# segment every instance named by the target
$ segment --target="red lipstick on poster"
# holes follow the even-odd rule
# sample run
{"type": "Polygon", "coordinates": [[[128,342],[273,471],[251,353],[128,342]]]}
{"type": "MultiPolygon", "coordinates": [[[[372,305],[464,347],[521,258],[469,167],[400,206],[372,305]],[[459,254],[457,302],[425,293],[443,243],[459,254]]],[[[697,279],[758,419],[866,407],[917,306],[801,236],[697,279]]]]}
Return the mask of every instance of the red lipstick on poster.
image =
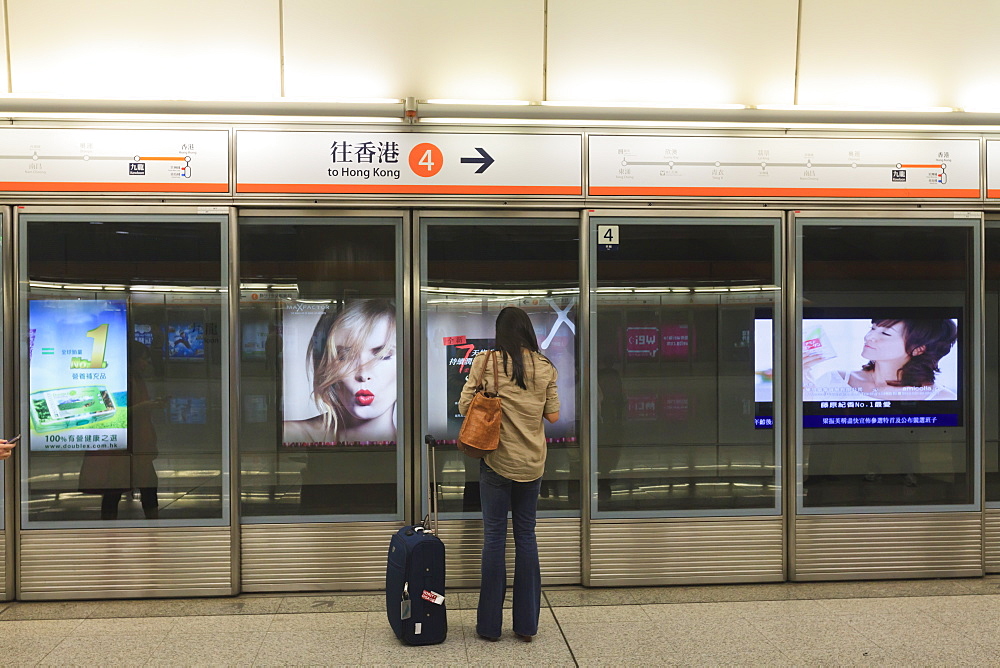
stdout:
{"type": "Polygon", "coordinates": [[[373,393],[367,390],[359,390],[355,395],[355,401],[357,405],[362,406],[368,406],[372,404],[374,400],[375,396],[373,393]]]}

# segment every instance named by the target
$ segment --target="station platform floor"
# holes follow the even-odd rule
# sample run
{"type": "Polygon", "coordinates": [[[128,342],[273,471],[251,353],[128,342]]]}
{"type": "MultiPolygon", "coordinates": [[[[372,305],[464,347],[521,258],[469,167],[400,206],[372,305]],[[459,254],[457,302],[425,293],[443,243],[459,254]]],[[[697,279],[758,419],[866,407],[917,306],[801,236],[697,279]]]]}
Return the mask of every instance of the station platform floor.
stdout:
{"type": "Polygon", "coordinates": [[[539,633],[531,643],[522,642],[509,629],[509,618],[500,642],[480,640],[474,632],[476,591],[448,591],[449,633],[445,644],[408,648],[395,639],[384,616],[384,597],[376,593],[315,595],[253,594],[224,598],[0,603],[0,665],[85,666],[218,666],[337,665],[710,666],[733,665],[760,666],[1000,666],[1000,575],[980,579],[655,587],[603,589],[557,587],[545,588],[539,633]]]}

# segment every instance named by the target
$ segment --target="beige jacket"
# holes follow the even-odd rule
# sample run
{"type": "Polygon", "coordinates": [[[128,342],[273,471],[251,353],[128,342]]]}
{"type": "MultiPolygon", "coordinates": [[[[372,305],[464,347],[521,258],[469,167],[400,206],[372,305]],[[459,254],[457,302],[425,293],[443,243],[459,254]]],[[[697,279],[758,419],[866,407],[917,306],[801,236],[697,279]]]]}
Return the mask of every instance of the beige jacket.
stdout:
{"type": "Polygon", "coordinates": [[[475,393],[475,384],[482,372],[487,391],[497,391],[501,399],[502,411],[499,448],[485,458],[487,465],[499,474],[513,481],[528,482],[538,479],[543,475],[547,449],[542,415],[560,411],[560,405],[556,384],[558,372],[548,359],[539,353],[524,350],[526,390],[518,387],[510,377],[512,366],[509,360],[505,374],[501,352],[496,353],[499,389],[494,388],[492,364],[483,370],[488,354],[479,353],[473,361],[468,380],[463,388],[458,407],[461,414],[465,415],[475,393]]]}

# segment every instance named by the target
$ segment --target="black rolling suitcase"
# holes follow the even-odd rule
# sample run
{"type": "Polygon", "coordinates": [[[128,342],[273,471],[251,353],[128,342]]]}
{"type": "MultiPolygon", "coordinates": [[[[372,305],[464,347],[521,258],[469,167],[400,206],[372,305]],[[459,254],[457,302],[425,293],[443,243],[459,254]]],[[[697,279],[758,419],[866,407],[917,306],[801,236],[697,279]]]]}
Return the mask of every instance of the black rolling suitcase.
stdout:
{"type": "Polygon", "coordinates": [[[405,526],[392,537],[388,551],[386,581],[386,606],[389,623],[398,638],[411,645],[428,645],[444,642],[447,634],[447,617],[445,601],[445,546],[435,533],[437,526],[437,506],[434,485],[435,466],[432,436],[426,439],[431,456],[429,513],[421,525],[405,526]]]}

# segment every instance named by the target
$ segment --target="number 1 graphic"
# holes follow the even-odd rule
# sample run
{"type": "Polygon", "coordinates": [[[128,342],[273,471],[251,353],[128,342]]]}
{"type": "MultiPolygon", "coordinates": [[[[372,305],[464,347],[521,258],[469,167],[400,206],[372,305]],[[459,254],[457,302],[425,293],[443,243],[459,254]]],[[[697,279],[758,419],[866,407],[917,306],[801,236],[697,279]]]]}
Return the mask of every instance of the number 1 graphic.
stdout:
{"type": "Polygon", "coordinates": [[[87,332],[86,336],[94,340],[92,352],[90,368],[106,368],[105,357],[109,324],[103,324],[87,332]]]}

